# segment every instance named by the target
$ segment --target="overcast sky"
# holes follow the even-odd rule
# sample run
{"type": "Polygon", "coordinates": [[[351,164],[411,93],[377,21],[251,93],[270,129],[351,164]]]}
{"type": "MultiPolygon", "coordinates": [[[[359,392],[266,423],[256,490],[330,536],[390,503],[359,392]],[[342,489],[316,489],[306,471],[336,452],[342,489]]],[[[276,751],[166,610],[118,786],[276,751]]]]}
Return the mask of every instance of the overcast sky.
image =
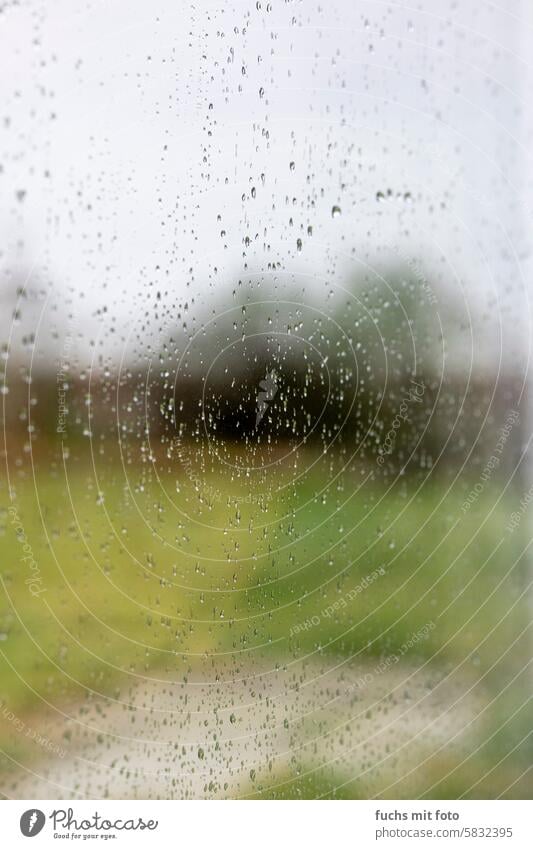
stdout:
{"type": "MultiPolygon", "coordinates": [[[[208,311],[216,295],[237,280],[298,279],[309,299],[322,298],[325,287],[343,285],[351,273],[388,264],[396,247],[425,266],[431,279],[465,301],[487,329],[475,341],[491,355],[500,346],[498,323],[504,322],[503,348],[512,353],[526,347],[530,321],[526,288],[531,268],[528,230],[532,147],[526,103],[531,100],[532,14],[519,3],[449,2],[422,0],[420,12],[396,2],[268,2],[209,3],[40,1],[2,4],[0,19],[1,90],[1,261],[4,298],[9,297],[14,271],[30,272],[29,285],[44,285],[64,329],[70,313],[80,352],[98,337],[104,351],[127,332],[137,336],[153,317],[208,311]]],[[[2,316],[3,336],[10,316],[2,316]]]]}

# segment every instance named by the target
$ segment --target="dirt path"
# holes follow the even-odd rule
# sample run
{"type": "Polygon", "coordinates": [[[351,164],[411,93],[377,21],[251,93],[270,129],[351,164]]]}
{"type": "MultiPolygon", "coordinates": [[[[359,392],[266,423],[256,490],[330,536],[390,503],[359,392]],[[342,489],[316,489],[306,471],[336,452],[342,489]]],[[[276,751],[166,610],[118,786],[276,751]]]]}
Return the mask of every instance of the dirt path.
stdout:
{"type": "MultiPolygon", "coordinates": [[[[383,669],[376,665],[346,665],[333,669],[315,662],[304,669],[249,672],[237,680],[172,684],[145,684],[118,695],[123,704],[102,699],[80,706],[70,720],[55,719],[40,730],[63,753],[33,759],[4,777],[0,789],[7,797],[40,799],[57,798],[235,798],[295,774],[298,766],[303,772],[329,763],[337,781],[363,773],[366,793],[376,792],[447,742],[479,713],[486,696],[477,688],[469,694],[467,682],[456,677],[444,680],[444,672],[420,670],[400,664],[383,669]]],[[[475,740],[471,727],[468,736],[459,734],[447,754],[455,757],[472,749],[475,740]]]]}

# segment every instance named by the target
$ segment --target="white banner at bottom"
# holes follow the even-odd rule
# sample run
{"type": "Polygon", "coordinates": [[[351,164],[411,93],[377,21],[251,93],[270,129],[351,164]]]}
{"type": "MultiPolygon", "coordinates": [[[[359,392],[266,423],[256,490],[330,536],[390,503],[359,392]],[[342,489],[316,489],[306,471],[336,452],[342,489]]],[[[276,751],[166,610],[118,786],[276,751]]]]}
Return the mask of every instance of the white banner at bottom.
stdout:
{"type": "Polygon", "coordinates": [[[68,841],[80,844],[142,847],[197,846],[218,849],[283,849],[294,846],[310,849],[333,849],[337,846],[365,849],[372,844],[378,847],[485,847],[533,847],[531,820],[533,804],[527,801],[272,801],[157,801],[145,800],[111,801],[19,801],[7,800],[0,803],[1,845],[6,847],[27,846],[30,839],[35,839],[35,847],[59,846],[68,841]]]}

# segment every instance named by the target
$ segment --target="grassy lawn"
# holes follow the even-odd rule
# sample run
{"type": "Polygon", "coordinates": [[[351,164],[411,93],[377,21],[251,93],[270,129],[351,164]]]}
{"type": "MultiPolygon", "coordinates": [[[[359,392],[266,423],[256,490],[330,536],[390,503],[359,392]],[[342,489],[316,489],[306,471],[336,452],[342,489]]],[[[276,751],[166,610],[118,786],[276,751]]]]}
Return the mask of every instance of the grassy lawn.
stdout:
{"type": "MultiPolygon", "coordinates": [[[[514,605],[524,587],[520,534],[504,532],[512,505],[494,504],[485,492],[465,516],[460,509],[465,493],[451,490],[435,477],[417,493],[419,482],[406,477],[389,489],[387,480],[369,480],[360,489],[363,471],[345,472],[322,493],[332,474],[324,459],[296,484],[286,485],[285,469],[269,470],[269,493],[276,491],[275,498],[263,497],[259,488],[255,503],[237,501],[239,493],[223,474],[202,470],[204,490],[197,492],[190,480],[165,471],[157,481],[147,465],[127,465],[128,480],[118,463],[101,463],[97,484],[89,464],[67,464],[68,487],[62,467],[38,474],[38,498],[30,475],[14,479],[16,512],[41,573],[43,593],[34,598],[24,582],[28,573],[11,519],[7,490],[3,489],[1,656],[1,701],[18,716],[30,716],[45,699],[55,704],[86,700],[87,692],[113,694],[145,674],[171,681],[252,662],[287,663],[316,653],[388,663],[393,658],[424,659],[482,674],[524,628],[527,613],[523,604],[514,605]]],[[[22,744],[8,723],[0,723],[3,747],[15,753],[22,744]]]]}

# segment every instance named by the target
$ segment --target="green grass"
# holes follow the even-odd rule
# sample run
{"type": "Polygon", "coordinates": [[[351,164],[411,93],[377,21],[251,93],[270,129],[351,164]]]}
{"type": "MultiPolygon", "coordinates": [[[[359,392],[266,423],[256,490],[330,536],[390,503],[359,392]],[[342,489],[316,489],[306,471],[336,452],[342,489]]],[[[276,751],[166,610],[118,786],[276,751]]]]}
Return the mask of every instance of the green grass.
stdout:
{"type": "MultiPolygon", "coordinates": [[[[466,516],[461,513],[464,491],[449,493],[436,476],[417,494],[418,480],[405,478],[388,492],[387,482],[368,481],[360,491],[361,470],[341,474],[334,485],[322,491],[334,472],[323,459],[299,483],[290,485],[271,498],[252,504],[234,500],[249,484],[228,483],[228,474],[201,471],[204,488],[199,494],[184,475],[165,472],[157,483],[148,465],[127,465],[128,484],[117,462],[99,462],[97,485],[89,464],[68,463],[69,488],[60,465],[51,476],[48,465],[37,471],[38,499],[28,471],[11,481],[17,493],[14,503],[42,575],[43,594],[34,599],[24,581],[29,571],[20,559],[23,553],[8,514],[4,512],[2,546],[3,603],[0,624],[1,700],[19,716],[29,716],[47,700],[54,704],[84,701],[88,692],[114,694],[127,678],[134,683],[136,675],[183,681],[190,673],[275,658],[281,664],[313,653],[381,660],[396,654],[415,660],[432,658],[441,666],[463,664],[478,677],[525,626],[526,612],[520,603],[505,617],[523,590],[523,563],[512,567],[520,551],[520,534],[507,535],[504,528],[512,507],[507,501],[494,506],[496,488],[487,490],[466,516]],[[378,575],[365,590],[358,591],[363,579],[378,575]],[[414,634],[425,628],[425,636],[414,641],[414,634]]],[[[2,723],[2,745],[14,753],[22,745],[9,723],[2,723]]],[[[290,478],[284,466],[268,471],[268,493],[290,478]]],[[[6,488],[1,493],[6,511],[9,504],[6,488]]]]}
{"type": "Polygon", "coordinates": [[[268,780],[251,783],[249,791],[244,798],[252,800],[302,800],[325,799],[332,800],[365,799],[365,795],[358,792],[357,782],[347,782],[345,777],[330,770],[324,770],[310,771],[301,775],[294,775],[288,771],[279,773],[268,780]]]}

